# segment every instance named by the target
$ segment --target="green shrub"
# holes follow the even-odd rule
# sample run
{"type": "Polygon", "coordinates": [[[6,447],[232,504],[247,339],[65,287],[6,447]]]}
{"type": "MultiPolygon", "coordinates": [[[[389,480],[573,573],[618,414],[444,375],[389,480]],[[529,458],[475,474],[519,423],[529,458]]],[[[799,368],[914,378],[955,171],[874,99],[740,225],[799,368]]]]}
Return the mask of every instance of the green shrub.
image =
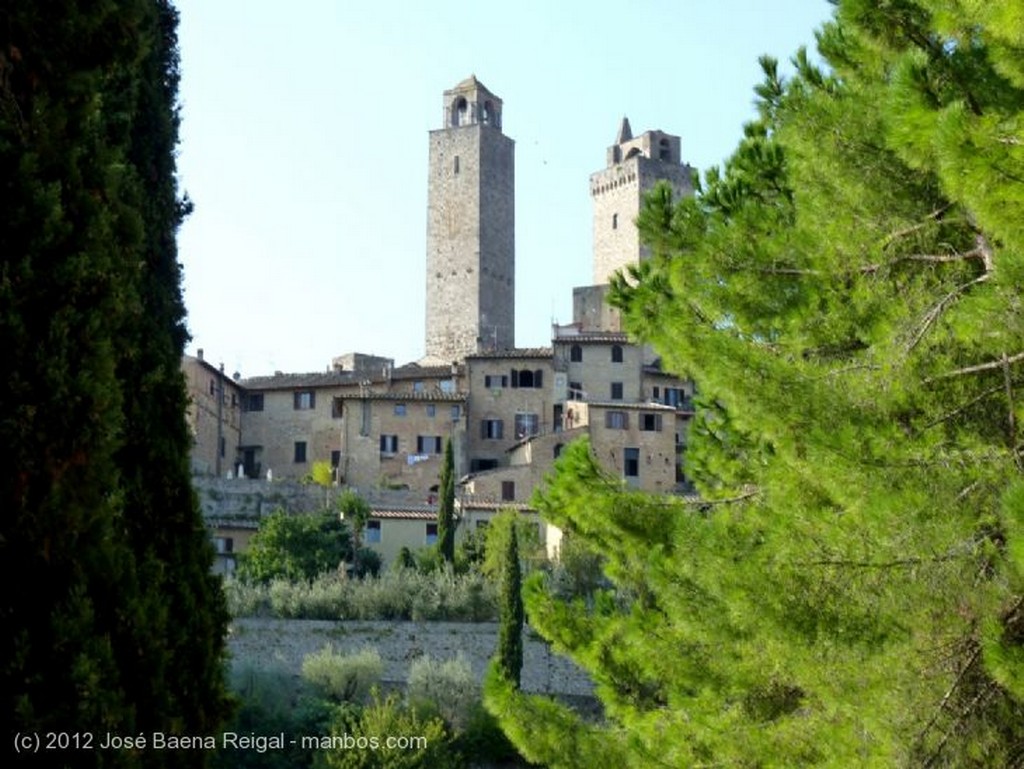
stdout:
{"type": "Polygon", "coordinates": [[[412,662],[409,671],[406,694],[410,704],[427,712],[434,712],[442,718],[453,732],[461,732],[468,723],[471,712],[480,699],[480,686],[474,677],[469,663],[461,653],[456,658],[444,661],[435,660],[427,656],[421,657],[412,662]]]}
{"type": "Polygon", "coordinates": [[[353,579],[334,573],[324,575],[310,582],[276,579],[265,585],[243,583],[234,579],[227,580],[228,605],[233,617],[262,616],[302,619],[323,619],[492,621],[497,617],[495,586],[479,573],[455,574],[449,567],[425,574],[409,569],[386,572],[377,577],[353,579]]]}
{"type": "Polygon", "coordinates": [[[360,703],[368,701],[371,691],[379,685],[383,670],[383,664],[379,653],[374,649],[365,649],[354,654],[342,655],[335,652],[332,646],[327,645],[321,651],[305,656],[302,665],[302,678],[321,695],[337,703],[345,702],[360,703]]]}
{"type": "Polygon", "coordinates": [[[354,743],[352,748],[340,747],[321,754],[325,765],[334,769],[463,769],[466,765],[460,753],[455,747],[442,719],[423,715],[414,708],[404,705],[395,695],[382,700],[377,697],[355,717],[350,713],[339,715],[332,726],[330,738],[344,745],[346,740],[354,743]],[[422,747],[398,746],[387,747],[383,741],[388,738],[423,740],[422,747]],[[376,748],[367,746],[364,741],[381,740],[376,748]],[[364,740],[361,747],[357,740],[364,740]]]}

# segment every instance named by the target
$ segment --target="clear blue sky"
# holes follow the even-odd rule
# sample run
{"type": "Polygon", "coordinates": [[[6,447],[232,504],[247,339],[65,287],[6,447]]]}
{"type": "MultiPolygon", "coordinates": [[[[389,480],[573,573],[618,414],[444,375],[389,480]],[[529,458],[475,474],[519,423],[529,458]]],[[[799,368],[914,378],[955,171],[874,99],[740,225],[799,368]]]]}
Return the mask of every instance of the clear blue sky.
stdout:
{"type": "Polygon", "coordinates": [[[473,73],[504,102],[503,131],[516,141],[516,234],[517,346],[548,345],[551,321],[570,322],[572,288],[591,280],[591,209],[588,176],[601,168],[622,116],[628,116],[635,134],[657,128],[682,137],[683,159],[702,171],[730,155],[752,113],[753,87],[761,79],[756,57],[766,52],[786,62],[801,44],[813,47],[813,33],[831,13],[827,0],[623,0],[518,0],[512,3],[394,0],[382,3],[318,0],[285,3],[260,0],[179,0],[182,119],[178,175],[196,208],[178,236],[191,341],[189,352],[202,347],[208,360],[245,375],[324,370],[334,355],[355,351],[385,355],[403,364],[423,356],[428,131],[442,127],[442,92],[473,73]]]}

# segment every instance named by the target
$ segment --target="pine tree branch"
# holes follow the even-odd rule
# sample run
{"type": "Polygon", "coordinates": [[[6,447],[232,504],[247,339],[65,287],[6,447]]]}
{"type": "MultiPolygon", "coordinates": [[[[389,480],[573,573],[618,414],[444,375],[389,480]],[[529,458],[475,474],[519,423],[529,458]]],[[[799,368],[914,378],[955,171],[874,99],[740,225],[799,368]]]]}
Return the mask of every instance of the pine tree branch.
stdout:
{"type": "Polygon", "coordinates": [[[986,281],[990,278],[992,272],[986,272],[974,279],[959,286],[945,296],[927,312],[921,325],[905,349],[908,353],[916,347],[949,304],[962,295],[973,286],[986,281]]]}
{"type": "Polygon", "coordinates": [[[1017,433],[1015,415],[1015,407],[1012,383],[1012,379],[1007,354],[1004,352],[1002,356],[1003,371],[1004,377],[1004,385],[1008,408],[1008,442],[1018,468],[1022,470],[1021,463],[1021,458],[1019,453],[1016,449],[1017,441],[1016,437],[1017,433]]]}
{"type": "Polygon", "coordinates": [[[1012,356],[1003,357],[998,360],[959,369],[922,380],[924,384],[929,384],[941,379],[945,379],[960,376],[994,370],[1006,366],[1018,363],[1024,360],[1024,353],[1018,353],[1012,356]]]}
{"type": "Polygon", "coordinates": [[[931,222],[938,221],[953,204],[949,203],[931,212],[925,217],[926,221],[911,226],[897,231],[888,235],[882,245],[883,250],[896,241],[921,230],[928,226],[931,222]]]}
{"type": "MultiPolygon", "coordinates": [[[[976,645],[972,655],[958,673],[957,677],[941,699],[932,717],[918,735],[916,741],[916,745],[922,745],[927,734],[934,728],[942,714],[948,709],[951,699],[960,688],[968,673],[972,671],[980,659],[981,647],[976,645]]],[[[924,765],[929,766],[934,764],[951,735],[951,731],[947,731],[940,743],[924,765]]]]}
{"type": "Polygon", "coordinates": [[[984,391],[969,401],[928,423],[923,426],[922,430],[926,430],[936,426],[953,418],[975,405],[986,398],[997,393],[1003,389],[1003,385],[998,385],[984,391]]]}

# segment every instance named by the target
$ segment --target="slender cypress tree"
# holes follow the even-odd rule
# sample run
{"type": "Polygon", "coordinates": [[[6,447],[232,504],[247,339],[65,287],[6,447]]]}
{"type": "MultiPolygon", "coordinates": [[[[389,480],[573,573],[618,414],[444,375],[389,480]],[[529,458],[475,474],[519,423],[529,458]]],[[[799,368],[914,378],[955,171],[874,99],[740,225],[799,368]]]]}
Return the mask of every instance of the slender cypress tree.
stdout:
{"type": "Polygon", "coordinates": [[[499,607],[500,617],[497,663],[503,679],[513,684],[516,689],[520,688],[523,659],[522,633],[524,622],[524,607],[522,599],[522,577],[518,545],[517,528],[513,519],[506,541],[500,587],[499,607]]]}
{"type": "Polygon", "coordinates": [[[443,560],[448,563],[452,563],[454,559],[454,546],[455,524],[454,507],[455,499],[454,456],[452,443],[450,437],[446,441],[443,462],[440,476],[439,493],[438,524],[438,547],[443,560]]]}

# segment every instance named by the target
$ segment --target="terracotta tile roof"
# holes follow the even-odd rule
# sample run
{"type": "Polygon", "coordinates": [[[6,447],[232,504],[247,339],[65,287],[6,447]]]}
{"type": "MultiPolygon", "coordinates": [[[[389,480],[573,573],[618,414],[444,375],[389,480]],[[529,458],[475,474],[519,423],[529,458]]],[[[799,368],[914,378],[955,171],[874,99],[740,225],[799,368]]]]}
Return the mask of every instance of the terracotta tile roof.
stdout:
{"type": "Polygon", "coordinates": [[[478,353],[466,356],[466,360],[475,359],[509,359],[550,358],[553,356],[553,347],[540,347],[538,348],[514,348],[478,353]]]}
{"type": "Polygon", "coordinates": [[[554,340],[554,343],[562,345],[578,343],[608,343],[631,344],[628,334],[624,332],[602,331],[587,331],[574,334],[567,334],[561,335],[554,340]]]}
{"type": "Polygon", "coordinates": [[[298,373],[275,373],[274,375],[245,378],[239,383],[243,388],[251,390],[263,390],[309,388],[335,387],[356,384],[365,376],[361,377],[359,373],[348,371],[344,372],[330,371],[328,372],[298,373]]]}
{"type": "Polygon", "coordinates": [[[338,398],[353,400],[376,400],[395,401],[464,403],[468,398],[468,393],[462,392],[446,393],[436,389],[417,392],[403,391],[370,392],[364,393],[354,391],[341,394],[338,398]]]}
{"type": "Polygon", "coordinates": [[[630,410],[657,411],[674,412],[678,409],[675,407],[661,403],[653,402],[608,401],[586,401],[587,405],[591,408],[603,408],[615,410],[621,410],[625,409],[630,410]]]}
{"type": "Polygon", "coordinates": [[[371,506],[370,519],[395,519],[418,520],[433,521],[437,519],[437,512],[436,507],[426,506],[405,506],[394,505],[390,506],[371,506]]]}

